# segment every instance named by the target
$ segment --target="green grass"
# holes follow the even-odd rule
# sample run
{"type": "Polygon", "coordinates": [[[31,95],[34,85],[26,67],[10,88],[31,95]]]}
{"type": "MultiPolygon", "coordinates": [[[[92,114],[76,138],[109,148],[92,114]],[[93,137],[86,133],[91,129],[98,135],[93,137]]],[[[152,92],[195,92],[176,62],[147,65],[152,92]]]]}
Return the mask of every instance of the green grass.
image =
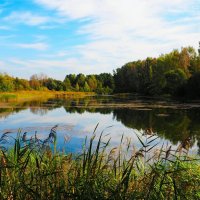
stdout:
{"type": "Polygon", "coordinates": [[[186,149],[189,149],[185,140],[179,147],[177,151],[173,151],[170,147],[163,147],[155,152],[155,145],[152,143],[156,141],[156,137],[151,135],[137,136],[142,146],[139,150],[133,150],[129,139],[124,146],[125,139],[122,137],[120,145],[114,148],[110,147],[110,139],[105,142],[103,132],[99,137],[96,143],[95,131],[91,138],[86,140],[81,154],[75,155],[58,152],[56,150],[56,127],[53,127],[48,137],[44,140],[39,140],[36,135],[32,139],[27,140],[25,135],[18,134],[17,138],[13,138],[7,133],[3,134],[0,140],[0,199],[72,199],[90,200],[97,199],[122,200],[137,199],[149,199],[153,200],[157,199],[161,200],[168,199],[200,199],[200,167],[198,159],[190,158],[186,149]],[[14,140],[13,146],[6,149],[4,143],[14,140]]]}
{"type": "Polygon", "coordinates": [[[17,96],[16,94],[10,94],[12,93],[8,94],[10,93],[4,93],[6,94],[2,93],[0,95],[0,101],[3,102],[8,102],[10,100],[16,100],[17,96]]]}
{"type": "Polygon", "coordinates": [[[39,91],[33,90],[35,91],[27,91],[9,92],[0,92],[0,103],[1,107],[8,106],[12,106],[16,104],[34,100],[46,100],[50,98],[73,99],[71,98],[81,98],[92,95],[95,95],[95,93],[91,92],[74,92],[56,91],[39,91]]]}

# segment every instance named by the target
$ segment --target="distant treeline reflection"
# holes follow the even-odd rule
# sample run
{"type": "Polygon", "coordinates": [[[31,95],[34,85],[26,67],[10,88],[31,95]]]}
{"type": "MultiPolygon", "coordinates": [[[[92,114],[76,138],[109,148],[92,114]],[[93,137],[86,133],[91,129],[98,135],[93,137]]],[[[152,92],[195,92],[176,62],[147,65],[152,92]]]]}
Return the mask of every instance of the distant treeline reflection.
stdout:
{"type": "Polygon", "coordinates": [[[162,138],[170,140],[174,145],[182,141],[189,137],[191,138],[191,145],[194,145],[195,141],[197,141],[197,145],[200,149],[200,108],[183,109],[161,108],[145,109],[147,108],[124,108],[119,106],[111,107],[105,105],[109,105],[116,104],[117,101],[124,102],[120,99],[116,100],[114,97],[106,98],[108,97],[92,98],[88,97],[83,99],[73,99],[69,100],[59,99],[50,99],[47,101],[33,101],[22,103],[18,105],[14,108],[0,108],[0,117],[6,117],[14,113],[20,112],[22,110],[29,108],[33,114],[45,115],[49,111],[54,109],[63,107],[67,113],[77,113],[82,114],[85,112],[105,114],[112,114],[114,119],[121,122],[125,126],[134,129],[141,130],[145,130],[149,129],[154,132],[155,132],[162,138]]]}

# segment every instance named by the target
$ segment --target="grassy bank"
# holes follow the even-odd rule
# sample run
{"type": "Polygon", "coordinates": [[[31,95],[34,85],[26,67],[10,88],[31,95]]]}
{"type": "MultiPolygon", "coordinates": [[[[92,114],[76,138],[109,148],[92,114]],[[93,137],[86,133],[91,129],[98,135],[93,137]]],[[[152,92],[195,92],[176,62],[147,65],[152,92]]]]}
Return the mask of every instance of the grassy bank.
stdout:
{"type": "Polygon", "coordinates": [[[94,95],[94,93],[90,92],[69,92],[51,91],[20,91],[18,92],[0,92],[0,105],[4,103],[19,102],[28,101],[36,99],[40,99],[57,98],[79,98],[84,97],[90,95],[94,95]]]}
{"type": "Polygon", "coordinates": [[[0,154],[1,159],[0,168],[0,199],[79,199],[83,200],[104,199],[118,200],[123,199],[160,199],[200,199],[200,168],[199,161],[189,157],[185,149],[188,149],[187,141],[183,142],[175,152],[169,147],[158,149],[156,150],[153,144],[157,138],[147,135],[138,137],[141,143],[142,148],[138,150],[133,150],[130,141],[127,142],[124,149],[124,138],[118,147],[110,149],[109,140],[106,143],[102,134],[96,142],[95,137],[95,132],[90,140],[85,142],[82,153],[78,155],[67,154],[56,151],[56,126],[51,131],[48,138],[42,141],[35,137],[30,139],[26,139],[26,133],[22,136],[18,135],[17,139],[11,138],[7,132],[0,139],[0,145],[1,149],[0,154]],[[13,146],[5,150],[3,143],[14,140],[13,146]]]}

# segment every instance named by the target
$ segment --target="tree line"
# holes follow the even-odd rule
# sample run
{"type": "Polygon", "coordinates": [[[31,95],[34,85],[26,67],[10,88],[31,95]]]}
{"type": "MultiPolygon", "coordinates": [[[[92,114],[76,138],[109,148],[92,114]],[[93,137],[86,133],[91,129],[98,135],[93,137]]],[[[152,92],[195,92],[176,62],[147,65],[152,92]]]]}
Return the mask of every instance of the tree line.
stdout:
{"type": "Polygon", "coordinates": [[[4,73],[5,74],[1,73],[0,76],[0,91],[3,92],[10,92],[24,90],[40,90],[45,91],[43,90],[62,91],[70,91],[93,92],[107,94],[113,93],[114,89],[114,80],[113,76],[109,73],[102,73],[98,75],[91,75],[77,74],[79,75],[72,74],[66,75],[65,79],[62,81],[47,77],[45,74],[35,74],[30,77],[30,80],[23,79],[16,77],[16,78],[4,73]]]}
{"type": "Polygon", "coordinates": [[[181,49],[181,51],[175,50],[167,54],[163,54],[156,58],[146,58],[145,60],[141,60],[130,62],[119,68],[114,71],[115,92],[119,92],[138,93],[146,95],[161,95],[168,94],[173,96],[186,97],[191,97],[193,98],[200,97],[200,56],[198,55],[193,47],[186,47],[181,49]]]}
{"type": "Polygon", "coordinates": [[[85,75],[81,73],[77,75],[73,74],[68,74],[63,81],[50,78],[43,74],[35,74],[30,77],[30,80],[22,79],[17,77],[15,78],[6,74],[0,74],[0,91],[6,92],[4,91],[35,90],[43,90],[66,91],[73,91],[94,92],[103,94],[118,93],[135,93],[154,96],[155,95],[167,95],[196,98],[200,97],[200,56],[198,55],[193,47],[185,47],[180,50],[174,50],[167,54],[163,54],[156,58],[148,58],[127,63],[123,66],[113,71],[113,74],[107,73],[102,73],[98,75],[85,75]]]}

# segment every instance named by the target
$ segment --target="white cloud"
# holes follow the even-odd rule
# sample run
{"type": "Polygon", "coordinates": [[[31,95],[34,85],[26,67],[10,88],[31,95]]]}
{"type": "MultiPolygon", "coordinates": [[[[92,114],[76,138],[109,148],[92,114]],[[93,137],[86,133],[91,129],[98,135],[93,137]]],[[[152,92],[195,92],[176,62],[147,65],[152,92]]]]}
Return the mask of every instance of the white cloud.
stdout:
{"type": "MultiPolygon", "coordinates": [[[[49,75],[58,78],[63,79],[65,74],[70,73],[89,73],[112,72],[113,69],[120,67],[127,62],[138,59],[142,59],[148,56],[154,57],[170,51],[175,48],[191,45],[196,48],[200,39],[200,4],[199,0],[174,0],[172,1],[158,0],[86,0],[33,0],[38,4],[53,11],[53,16],[58,16],[54,18],[52,16],[46,17],[34,14],[30,12],[14,12],[4,20],[7,20],[30,25],[37,25],[41,29],[56,29],[60,26],[67,26],[68,21],[78,20],[80,25],[77,29],[77,34],[81,35],[86,34],[88,38],[84,43],[76,46],[70,45],[65,49],[61,49],[52,56],[53,52],[49,52],[49,54],[44,56],[40,55],[37,59],[12,61],[13,63],[26,69],[36,70],[38,72],[44,72],[48,71],[49,75]]],[[[42,43],[43,37],[38,37],[34,44],[17,44],[18,47],[40,50],[46,50],[49,45],[42,43]]],[[[66,34],[66,40],[68,36],[67,31],[60,34],[66,34]]]]}
{"type": "Polygon", "coordinates": [[[45,16],[41,16],[36,14],[31,13],[31,12],[26,11],[24,12],[13,12],[8,16],[3,19],[6,21],[18,23],[21,23],[32,26],[41,25],[47,23],[49,20],[49,18],[45,16]]]}
{"type": "Polygon", "coordinates": [[[0,67],[5,66],[5,63],[4,62],[0,60],[0,67]]]}
{"type": "Polygon", "coordinates": [[[75,58],[64,58],[60,59],[54,56],[51,57],[43,59],[42,58],[36,59],[25,59],[13,58],[9,58],[9,61],[5,61],[6,71],[4,70],[6,72],[12,75],[19,76],[17,77],[29,78],[32,74],[39,73],[44,73],[51,77],[58,79],[63,80],[66,75],[67,74],[74,73],[78,74],[79,73],[89,74],[94,73],[98,73],[99,71],[97,70],[101,69],[106,72],[106,62],[102,61],[100,63],[96,63],[95,67],[96,65],[95,71],[93,68],[87,60],[83,60],[83,59],[79,60],[75,58]],[[102,62],[104,62],[104,64],[102,67],[102,62]]]}
{"type": "Polygon", "coordinates": [[[0,73],[5,73],[7,68],[7,63],[1,60],[0,61],[0,73]]]}
{"type": "Polygon", "coordinates": [[[48,36],[46,35],[39,34],[41,35],[34,35],[35,41],[40,42],[42,42],[48,39],[48,36]]]}
{"type": "Polygon", "coordinates": [[[87,19],[85,25],[79,27],[78,34],[89,34],[90,38],[90,42],[77,47],[77,53],[81,54],[85,59],[82,61],[94,59],[100,62],[103,59],[103,65],[106,58],[108,64],[113,68],[125,61],[127,61],[138,58],[144,58],[147,56],[156,56],[161,53],[167,52],[174,48],[179,48],[185,45],[192,45],[196,47],[199,39],[200,29],[200,23],[199,19],[200,15],[197,11],[199,7],[199,1],[195,0],[175,0],[171,1],[157,0],[100,0],[87,0],[83,1],[79,0],[34,0],[39,4],[49,9],[56,10],[61,16],[65,16],[72,20],[82,20],[87,19]]]}
{"type": "Polygon", "coordinates": [[[49,30],[57,28],[57,26],[53,25],[42,25],[38,27],[42,30],[49,30]]]}
{"type": "Polygon", "coordinates": [[[48,45],[45,43],[37,42],[39,43],[25,43],[17,44],[14,46],[16,46],[20,48],[30,49],[39,50],[47,50],[48,49],[48,45]]]}

